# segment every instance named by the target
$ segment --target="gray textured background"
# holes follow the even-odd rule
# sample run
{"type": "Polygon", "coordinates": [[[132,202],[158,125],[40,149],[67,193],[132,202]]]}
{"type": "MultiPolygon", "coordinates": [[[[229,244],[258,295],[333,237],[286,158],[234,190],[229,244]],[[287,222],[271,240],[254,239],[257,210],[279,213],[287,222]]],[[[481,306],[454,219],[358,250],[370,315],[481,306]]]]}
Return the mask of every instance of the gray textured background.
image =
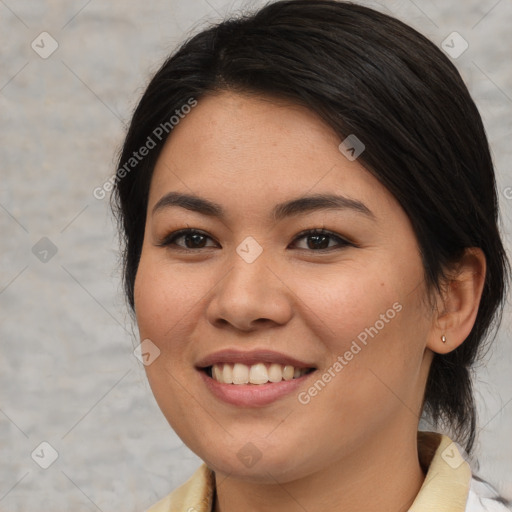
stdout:
{"type": "MultiPolygon", "coordinates": [[[[185,480],[201,462],[175,436],[154,402],[142,366],[132,354],[135,336],[121,293],[114,231],[106,200],[96,200],[91,193],[114,172],[116,152],[123,138],[124,126],[151,73],[156,70],[164,57],[192,31],[243,6],[259,6],[262,2],[228,2],[221,0],[86,1],[0,0],[0,510],[7,512],[51,511],[142,511],[185,480]],[[58,452],[58,459],[45,471],[31,458],[31,453],[45,440],[58,452]],[[43,60],[30,45],[45,30],[60,46],[51,56],[43,60]]],[[[467,40],[470,48],[455,61],[482,113],[495,158],[503,217],[503,231],[509,254],[512,211],[511,137],[512,133],[512,1],[409,0],[365,3],[395,15],[424,33],[438,45],[454,30],[467,40]]],[[[483,475],[512,498],[512,376],[511,311],[508,305],[496,345],[476,375],[481,428],[477,450],[483,475]]],[[[48,462],[50,450],[43,447],[35,451],[34,459],[48,462]]]]}

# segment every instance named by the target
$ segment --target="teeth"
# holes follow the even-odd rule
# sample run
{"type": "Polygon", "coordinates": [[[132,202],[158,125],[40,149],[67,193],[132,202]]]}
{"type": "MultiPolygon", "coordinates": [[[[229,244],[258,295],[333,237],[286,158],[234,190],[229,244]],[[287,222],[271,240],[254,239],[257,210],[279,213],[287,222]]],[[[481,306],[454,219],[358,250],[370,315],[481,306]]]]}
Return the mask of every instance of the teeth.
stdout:
{"type": "Polygon", "coordinates": [[[288,365],[283,368],[283,379],[287,381],[292,380],[294,375],[294,367],[288,365]]]}
{"type": "Polygon", "coordinates": [[[249,381],[249,367],[243,364],[237,363],[233,365],[233,384],[247,384],[249,381]]]}
{"type": "Polygon", "coordinates": [[[271,382],[280,382],[282,379],[282,367],[281,365],[276,363],[272,363],[269,368],[268,371],[268,375],[270,383],[271,382]]]}
{"type": "MultiPolygon", "coordinates": [[[[219,378],[213,377],[217,380],[224,383],[231,384],[233,383],[233,369],[232,365],[228,364],[225,364],[223,368],[221,376],[223,378],[219,378]]],[[[213,367],[217,366],[219,365],[213,365],[215,366],[213,367]]]]}
{"type": "Polygon", "coordinates": [[[282,365],[274,363],[268,365],[262,362],[250,366],[240,363],[231,364],[229,363],[212,365],[212,378],[221,383],[240,385],[245,384],[265,384],[269,382],[275,383],[283,380],[287,381],[298,378],[307,373],[308,368],[295,368],[290,365],[282,365]]]}
{"type": "Polygon", "coordinates": [[[263,384],[268,382],[268,372],[266,366],[262,363],[258,363],[250,367],[249,376],[249,382],[252,384],[263,384]]]}
{"type": "Polygon", "coordinates": [[[215,365],[212,369],[212,375],[215,380],[220,381],[222,377],[222,370],[219,366],[215,365]]]}

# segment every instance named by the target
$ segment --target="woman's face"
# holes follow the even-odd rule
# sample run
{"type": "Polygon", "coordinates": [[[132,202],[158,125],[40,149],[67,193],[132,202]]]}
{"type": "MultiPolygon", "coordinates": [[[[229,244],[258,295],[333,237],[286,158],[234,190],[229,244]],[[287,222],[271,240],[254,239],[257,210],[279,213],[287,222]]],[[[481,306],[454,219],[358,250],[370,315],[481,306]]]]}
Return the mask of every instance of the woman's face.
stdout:
{"type": "Polygon", "coordinates": [[[376,448],[380,443],[415,433],[432,352],[425,349],[433,320],[427,304],[420,252],[409,219],[389,191],[355,160],[350,160],[339,150],[340,138],[316,116],[304,108],[261,97],[225,93],[203,97],[192,111],[176,125],[158,160],[151,183],[143,247],[135,285],[135,305],[141,340],[149,339],[153,345],[146,370],[153,393],[166,418],[185,443],[217,472],[262,481],[287,481],[306,476],[355,455],[363,446],[376,448]],[[198,231],[192,234],[170,235],[185,228],[198,231]]]}

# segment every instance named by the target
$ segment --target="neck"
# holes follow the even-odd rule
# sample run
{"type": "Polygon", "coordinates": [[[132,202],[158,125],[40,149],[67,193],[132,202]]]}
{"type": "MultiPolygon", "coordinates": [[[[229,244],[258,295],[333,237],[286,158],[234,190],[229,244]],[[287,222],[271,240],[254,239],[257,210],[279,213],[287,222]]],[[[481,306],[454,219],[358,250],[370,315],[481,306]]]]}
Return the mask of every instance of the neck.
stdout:
{"type": "Polygon", "coordinates": [[[232,512],[243,510],[254,512],[296,512],[318,512],[328,510],[358,512],[382,512],[382,510],[404,512],[409,509],[424,481],[424,476],[418,459],[416,431],[409,435],[397,437],[378,436],[372,443],[366,443],[363,447],[331,466],[301,479],[285,483],[263,484],[244,481],[226,475],[216,474],[217,496],[214,507],[214,512],[232,512]]]}

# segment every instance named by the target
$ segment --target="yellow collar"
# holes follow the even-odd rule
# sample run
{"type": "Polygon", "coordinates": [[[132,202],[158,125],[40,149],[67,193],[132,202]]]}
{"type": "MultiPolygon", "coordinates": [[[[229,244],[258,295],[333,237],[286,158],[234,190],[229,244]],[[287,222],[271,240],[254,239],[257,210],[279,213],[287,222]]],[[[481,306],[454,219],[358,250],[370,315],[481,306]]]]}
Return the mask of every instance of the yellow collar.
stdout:
{"type": "Polygon", "coordinates": [[[434,510],[438,512],[465,512],[471,479],[471,470],[469,465],[464,459],[455,445],[449,437],[431,432],[418,432],[418,451],[420,462],[424,468],[429,468],[422,486],[408,512],[428,512],[434,510]]]}
{"type": "MultiPolygon", "coordinates": [[[[418,452],[421,465],[427,472],[424,482],[420,490],[408,512],[461,512],[465,511],[471,478],[471,471],[469,465],[463,458],[454,443],[447,436],[431,432],[418,432],[418,452]]],[[[215,481],[213,472],[203,463],[188,481],[145,512],[182,512],[186,511],[201,512],[212,512],[212,506],[215,481]]]]}

